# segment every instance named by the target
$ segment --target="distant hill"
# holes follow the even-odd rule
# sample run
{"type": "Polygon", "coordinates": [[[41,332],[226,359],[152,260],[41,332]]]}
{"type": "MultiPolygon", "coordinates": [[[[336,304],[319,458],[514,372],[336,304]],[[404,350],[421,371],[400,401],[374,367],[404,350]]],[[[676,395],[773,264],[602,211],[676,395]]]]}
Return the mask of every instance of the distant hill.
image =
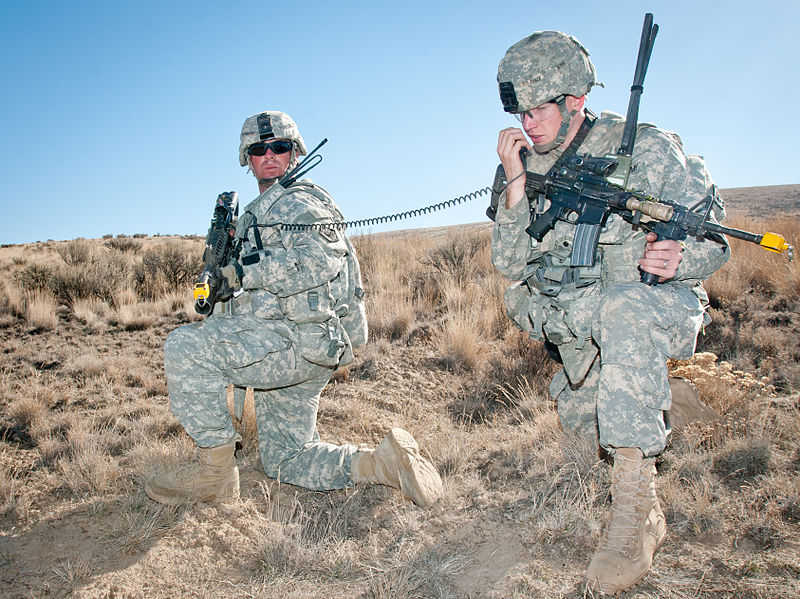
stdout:
{"type": "Polygon", "coordinates": [[[721,189],[720,192],[724,200],[729,216],[760,218],[800,218],[800,184],[781,185],[721,189]]]}

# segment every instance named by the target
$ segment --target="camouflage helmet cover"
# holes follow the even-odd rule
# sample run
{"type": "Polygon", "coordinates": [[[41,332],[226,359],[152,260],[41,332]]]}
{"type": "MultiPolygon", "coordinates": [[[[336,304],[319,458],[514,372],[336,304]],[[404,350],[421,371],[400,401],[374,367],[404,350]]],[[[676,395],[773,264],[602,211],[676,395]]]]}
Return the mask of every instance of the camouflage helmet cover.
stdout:
{"type": "Polygon", "coordinates": [[[537,31],[510,47],[499,64],[497,78],[504,110],[511,113],[524,112],[550,101],[562,95],[582,96],[598,84],[596,80],[595,69],[589,58],[589,53],[575,37],[556,31],[537,31]]]}
{"type": "Polygon", "coordinates": [[[265,111],[249,117],[244,122],[240,136],[239,159],[241,166],[247,166],[247,158],[246,149],[252,144],[273,139],[288,139],[293,142],[297,155],[303,156],[307,154],[307,150],[296,124],[288,114],[278,111],[265,111]]]}

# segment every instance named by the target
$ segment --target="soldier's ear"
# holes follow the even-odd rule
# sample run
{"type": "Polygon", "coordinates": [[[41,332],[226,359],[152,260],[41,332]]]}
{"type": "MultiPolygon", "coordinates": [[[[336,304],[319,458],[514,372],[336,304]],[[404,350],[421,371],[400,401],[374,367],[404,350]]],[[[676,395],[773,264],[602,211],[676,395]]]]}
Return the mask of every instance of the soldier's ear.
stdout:
{"type": "Polygon", "coordinates": [[[581,110],[585,107],[586,96],[585,94],[579,97],[571,96],[567,95],[567,109],[571,112],[576,112],[581,110]]]}

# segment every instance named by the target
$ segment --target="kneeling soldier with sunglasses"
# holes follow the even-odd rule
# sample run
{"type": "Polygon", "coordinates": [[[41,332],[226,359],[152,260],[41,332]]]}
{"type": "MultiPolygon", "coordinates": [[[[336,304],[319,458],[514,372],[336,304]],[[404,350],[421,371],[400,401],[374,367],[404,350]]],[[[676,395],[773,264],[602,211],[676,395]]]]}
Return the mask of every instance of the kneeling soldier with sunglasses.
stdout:
{"type": "Polygon", "coordinates": [[[198,460],[147,481],[146,492],[155,501],[171,505],[195,501],[225,501],[239,498],[239,475],[234,455],[238,436],[227,404],[227,386],[234,384],[234,404],[241,408],[246,387],[253,387],[260,457],[268,477],[313,490],[339,489],[361,482],[390,485],[422,507],[436,502],[442,491],[441,479],[432,464],[421,455],[416,441],[405,429],[393,428],[375,450],[320,441],[316,426],[320,393],[337,367],[353,361],[352,347],[367,342],[359,266],[352,246],[340,227],[324,225],[345,220],[326,191],[305,178],[284,188],[277,181],[308,152],[294,121],[284,113],[270,110],[247,118],[242,129],[238,160],[256,176],[260,195],[247,205],[237,225],[236,237],[241,246],[241,263],[227,264],[221,271],[235,295],[216,304],[212,314],[202,321],[180,327],[169,334],[164,347],[166,375],[172,411],[197,445],[198,460]]]}

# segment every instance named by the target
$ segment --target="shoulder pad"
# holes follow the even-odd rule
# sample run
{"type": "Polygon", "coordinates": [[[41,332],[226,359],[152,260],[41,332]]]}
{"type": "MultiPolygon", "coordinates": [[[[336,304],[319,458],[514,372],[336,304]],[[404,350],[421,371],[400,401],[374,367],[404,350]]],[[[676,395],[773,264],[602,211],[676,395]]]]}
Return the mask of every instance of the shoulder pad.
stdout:
{"type": "Polygon", "coordinates": [[[678,133],[660,128],[654,124],[650,123],[638,123],[638,132],[652,132],[658,135],[660,135],[666,138],[671,142],[675,144],[683,151],[683,143],[678,133]]]}
{"type": "Polygon", "coordinates": [[[612,111],[602,111],[599,118],[603,119],[616,120],[621,120],[623,119],[622,115],[612,111]]]}
{"type": "Polygon", "coordinates": [[[294,183],[289,189],[294,190],[302,191],[314,196],[330,201],[331,201],[331,195],[322,187],[309,179],[303,179],[294,183]]]}

